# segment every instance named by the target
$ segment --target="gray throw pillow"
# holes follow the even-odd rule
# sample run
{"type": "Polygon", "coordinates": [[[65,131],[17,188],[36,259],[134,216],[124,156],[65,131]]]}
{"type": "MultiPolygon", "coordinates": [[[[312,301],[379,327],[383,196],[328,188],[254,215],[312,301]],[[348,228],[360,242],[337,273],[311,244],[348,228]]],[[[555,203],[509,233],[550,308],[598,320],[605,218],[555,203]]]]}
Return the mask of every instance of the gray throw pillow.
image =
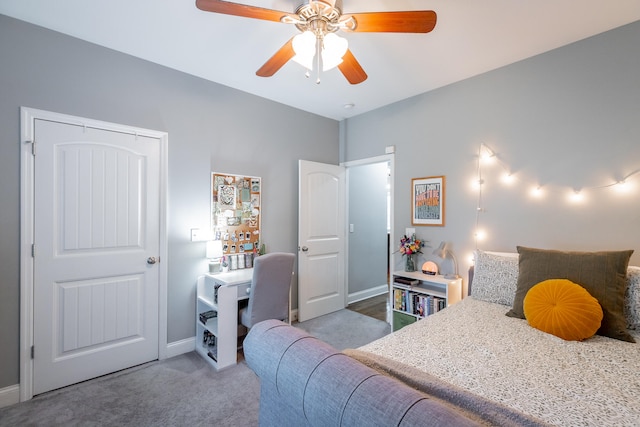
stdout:
{"type": "Polygon", "coordinates": [[[627,326],[629,329],[640,330],[640,267],[636,266],[629,266],[627,272],[627,282],[625,300],[625,314],[627,322],[627,326]]]}
{"type": "Polygon", "coordinates": [[[474,271],[473,282],[471,288],[471,296],[476,299],[508,306],[512,306],[517,286],[518,274],[518,253],[501,253],[476,250],[474,254],[474,271]]]}
{"type": "Polygon", "coordinates": [[[517,288],[512,309],[507,312],[507,316],[524,319],[523,300],[529,290],[539,282],[549,279],[567,279],[584,287],[592,296],[596,298],[602,307],[604,315],[598,334],[625,341],[636,342],[626,330],[626,320],[624,315],[626,276],[629,259],[634,250],[591,252],[568,252],[529,248],[518,246],[519,260],[519,272],[517,288]]]}

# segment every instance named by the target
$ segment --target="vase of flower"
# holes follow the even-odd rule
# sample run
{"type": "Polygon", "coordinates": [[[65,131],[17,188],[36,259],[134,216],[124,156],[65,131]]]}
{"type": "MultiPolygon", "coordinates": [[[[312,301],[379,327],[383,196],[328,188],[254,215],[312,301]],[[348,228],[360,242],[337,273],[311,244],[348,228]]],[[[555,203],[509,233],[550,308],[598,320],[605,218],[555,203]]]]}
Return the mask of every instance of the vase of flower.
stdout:
{"type": "Polygon", "coordinates": [[[405,265],[404,270],[407,272],[412,272],[416,271],[416,257],[415,253],[410,255],[406,255],[405,261],[405,265]]]}
{"type": "Polygon", "coordinates": [[[421,249],[424,245],[424,242],[421,240],[416,238],[415,234],[410,237],[405,236],[401,239],[400,244],[399,252],[405,257],[405,266],[404,270],[407,272],[412,272],[417,271],[416,264],[416,254],[421,253],[421,249]]]}

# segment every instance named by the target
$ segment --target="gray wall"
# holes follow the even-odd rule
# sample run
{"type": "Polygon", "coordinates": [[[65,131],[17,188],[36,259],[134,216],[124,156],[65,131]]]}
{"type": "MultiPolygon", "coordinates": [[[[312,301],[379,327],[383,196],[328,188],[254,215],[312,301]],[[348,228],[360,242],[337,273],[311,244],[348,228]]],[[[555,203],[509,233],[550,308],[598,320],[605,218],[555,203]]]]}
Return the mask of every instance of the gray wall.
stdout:
{"type": "Polygon", "coordinates": [[[20,106],[24,106],[168,132],[169,136],[168,289],[168,343],[194,337],[195,278],[205,271],[204,243],[190,243],[190,228],[205,228],[209,226],[209,179],[212,171],[261,176],[263,181],[262,231],[267,250],[297,252],[297,160],[302,159],[337,164],[339,148],[338,122],[294,109],[85,42],[0,15],[0,252],[0,388],[19,383],[19,177],[20,106]]]}
{"type": "MultiPolygon", "coordinates": [[[[410,178],[444,174],[447,179],[446,227],[417,227],[417,233],[434,247],[442,240],[452,241],[463,270],[474,247],[473,234],[476,221],[477,192],[469,185],[476,175],[476,155],[480,142],[490,145],[521,180],[509,188],[499,184],[499,164],[485,169],[484,208],[479,220],[489,237],[478,245],[481,249],[514,251],[516,245],[585,250],[634,248],[632,263],[640,266],[640,176],[634,176],[635,191],[625,196],[608,189],[589,189],[585,203],[572,205],[564,195],[573,186],[600,187],[640,168],[640,87],[637,76],[640,64],[640,23],[636,23],[342,122],[339,130],[337,123],[39,28],[0,15],[0,243],[0,388],[18,383],[19,303],[19,106],[26,106],[169,132],[169,343],[193,336],[194,280],[205,269],[202,245],[189,242],[189,228],[208,226],[209,176],[211,170],[261,176],[264,181],[264,238],[269,250],[296,250],[297,158],[332,163],[360,159],[382,155],[386,145],[396,145],[394,234],[401,236],[410,225],[409,192],[410,178]],[[527,184],[540,181],[549,192],[539,202],[527,197],[527,184]],[[287,135],[306,134],[301,140],[287,135]],[[282,125],[293,131],[279,132],[282,125]]],[[[401,268],[401,258],[396,256],[397,268],[401,268]]]]}
{"type": "Polygon", "coordinates": [[[348,223],[354,225],[353,231],[349,233],[348,295],[358,293],[387,283],[387,176],[388,162],[353,166],[348,168],[349,219],[348,223]]]}
{"type": "MultiPolygon", "coordinates": [[[[483,210],[480,214],[480,224],[487,232],[487,238],[477,244],[480,249],[514,252],[517,245],[576,250],[598,250],[635,249],[631,264],[640,265],[640,173],[633,177],[634,191],[623,195],[610,188],[587,188],[585,200],[579,204],[567,202],[567,194],[574,188],[604,186],[640,169],[640,21],[467,80],[341,122],[341,162],[380,155],[386,145],[395,144],[395,236],[401,236],[410,223],[410,181],[412,177],[446,175],[446,225],[442,227],[417,227],[417,234],[436,248],[441,240],[451,241],[465,274],[473,250],[478,194],[470,184],[475,177],[479,144],[486,143],[494,149],[500,161],[484,169],[483,210]],[[512,170],[519,179],[511,186],[504,186],[498,178],[504,167],[512,170]],[[547,196],[539,200],[529,197],[529,187],[537,182],[543,185],[547,196]]],[[[395,256],[396,266],[401,269],[400,257],[395,256]]]]}

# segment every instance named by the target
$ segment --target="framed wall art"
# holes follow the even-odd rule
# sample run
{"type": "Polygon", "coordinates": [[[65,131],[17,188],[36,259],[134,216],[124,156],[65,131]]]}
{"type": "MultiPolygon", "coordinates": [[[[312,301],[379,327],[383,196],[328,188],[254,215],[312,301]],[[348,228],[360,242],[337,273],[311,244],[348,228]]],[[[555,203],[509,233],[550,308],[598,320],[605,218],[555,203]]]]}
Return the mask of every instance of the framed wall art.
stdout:
{"type": "Polygon", "coordinates": [[[249,252],[259,249],[260,242],[261,212],[261,179],[256,177],[213,172],[211,176],[211,222],[215,240],[221,240],[224,254],[229,254],[249,252]]]}
{"type": "Polygon", "coordinates": [[[431,176],[433,177],[413,178],[411,182],[411,201],[412,225],[441,226],[445,226],[445,176],[431,176]]]}

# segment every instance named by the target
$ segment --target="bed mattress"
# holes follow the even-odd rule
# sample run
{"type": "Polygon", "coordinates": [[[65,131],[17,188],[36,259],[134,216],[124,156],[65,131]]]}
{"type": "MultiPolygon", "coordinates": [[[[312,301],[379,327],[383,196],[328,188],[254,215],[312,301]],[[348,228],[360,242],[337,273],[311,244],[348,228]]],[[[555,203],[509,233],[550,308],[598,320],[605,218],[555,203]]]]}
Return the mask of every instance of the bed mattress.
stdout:
{"type": "MultiPolygon", "coordinates": [[[[358,349],[365,352],[403,363],[463,389],[553,425],[574,426],[638,426],[640,422],[640,343],[630,343],[596,335],[582,342],[566,341],[530,327],[526,321],[505,316],[509,306],[482,301],[468,297],[459,303],[358,349]]],[[[640,333],[630,330],[636,341],[640,342],[640,333]]]]}

